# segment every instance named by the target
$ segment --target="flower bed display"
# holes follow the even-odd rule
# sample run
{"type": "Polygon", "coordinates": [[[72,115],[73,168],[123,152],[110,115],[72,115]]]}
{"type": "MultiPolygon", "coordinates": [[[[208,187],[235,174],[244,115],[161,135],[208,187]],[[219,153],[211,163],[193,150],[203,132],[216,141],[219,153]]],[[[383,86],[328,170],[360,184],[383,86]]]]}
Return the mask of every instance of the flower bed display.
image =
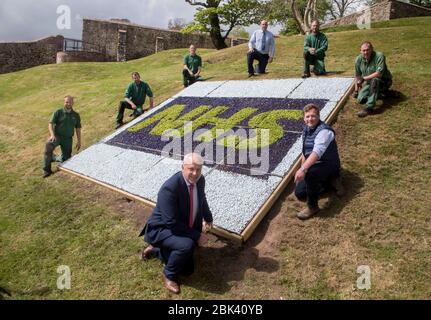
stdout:
{"type": "Polygon", "coordinates": [[[337,105],[352,83],[352,78],[316,78],[304,80],[294,79],[251,81],[198,82],[117,131],[97,144],[90,147],[63,164],[62,168],[99,182],[148,201],[156,202],[158,189],[168,178],[181,169],[181,158],[191,151],[202,153],[205,161],[203,172],[205,176],[207,198],[214,217],[214,223],[217,228],[240,237],[255,216],[259,213],[295,163],[301,152],[301,137],[303,126],[303,106],[314,102],[321,110],[321,116],[324,121],[337,105]]]}

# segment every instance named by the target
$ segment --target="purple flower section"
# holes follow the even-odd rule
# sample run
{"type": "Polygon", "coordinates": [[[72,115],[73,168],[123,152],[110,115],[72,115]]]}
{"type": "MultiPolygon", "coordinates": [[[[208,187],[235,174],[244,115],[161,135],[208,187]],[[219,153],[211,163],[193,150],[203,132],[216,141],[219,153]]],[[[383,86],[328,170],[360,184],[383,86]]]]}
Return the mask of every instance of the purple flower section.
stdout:
{"type": "MultiPolygon", "coordinates": [[[[302,110],[306,104],[313,103],[321,109],[325,106],[327,100],[319,99],[291,99],[269,98],[221,98],[179,97],[151,116],[153,116],[162,111],[174,105],[182,104],[186,106],[180,117],[203,105],[213,107],[224,106],[229,109],[217,117],[223,119],[229,118],[245,107],[259,109],[246,119],[237,124],[233,130],[236,131],[239,127],[248,128],[248,122],[255,116],[264,112],[275,110],[302,110]]],[[[160,136],[151,135],[150,132],[156,124],[155,123],[137,132],[132,132],[125,130],[106,143],[128,149],[132,149],[159,155],[168,143],[172,147],[172,138],[167,141],[162,141],[160,136]]],[[[279,164],[294,143],[301,134],[303,127],[303,119],[297,120],[280,119],[277,123],[282,126],[285,132],[284,136],[269,147],[269,174],[279,164]]],[[[198,146],[203,147],[212,145],[212,150],[212,154],[203,154],[207,165],[214,166],[222,160],[220,155],[226,159],[228,154],[236,156],[235,164],[231,165],[222,164],[218,168],[228,171],[249,175],[252,168],[256,167],[251,164],[249,158],[247,164],[240,164],[237,162],[239,151],[233,148],[221,147],[214,141],[203,143],[199,141],[193,141],[191,144],[193,151],[198,146]],[[220,148],[224,149],[222,154],[220,148]]],[[[182,147],[170,151],[179,159],[190,151],[190,145],[183,142],[191,137],[187,136],[174,141],[182,147]]],[[[215,123],[207,123],[194,130],[214,128],[215,123]]],[[[258,151],[258,159],[260,156],[260,151],[258,151]]],[[[268,177],[263,174],[262,178],[268,177]]],[[[206,148],[207,152],[211,148],[206,148]]]]}

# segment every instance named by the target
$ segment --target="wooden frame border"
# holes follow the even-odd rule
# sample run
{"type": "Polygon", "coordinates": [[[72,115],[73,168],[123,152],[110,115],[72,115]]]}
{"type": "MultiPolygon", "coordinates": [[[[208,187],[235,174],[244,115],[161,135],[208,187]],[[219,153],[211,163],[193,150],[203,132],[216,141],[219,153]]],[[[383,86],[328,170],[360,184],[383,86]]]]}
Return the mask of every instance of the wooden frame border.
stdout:
{"type": "MultiPolygon", "coordinates": [[[[300,157],[295,163],[281,182],[245,228],[240,235],[215,226],[211,231],[211,233],[229,240],[237,244],[241,244],[247,241],[259,224],[269,211],[280,195],[290,182],[300,165],[300,157]]],[[[155,203],[138,196],[122,190],[111,185],[73,171],[59,166],[59,170],[98,184],[132,199],[143,203],[153,208],[155,207],[155,203]]],[[[332,124],[339,112],[346,102],[354,87],[354,81],[352,84],[331,112],[325,122],[332,124]]]]}

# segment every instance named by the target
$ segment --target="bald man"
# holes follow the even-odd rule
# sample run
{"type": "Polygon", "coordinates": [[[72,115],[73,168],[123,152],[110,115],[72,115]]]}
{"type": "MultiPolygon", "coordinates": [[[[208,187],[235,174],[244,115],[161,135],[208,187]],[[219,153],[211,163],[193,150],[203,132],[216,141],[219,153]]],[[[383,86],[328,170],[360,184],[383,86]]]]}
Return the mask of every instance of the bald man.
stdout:
{"type": "Polygon", "coordinates": [[[180,293],[180,287],[178,280],[178,275],[191,275],[194,270],[193,252],[196,246],[203,246],[207,241],[206,233],[211,229],[213,219],[205,195],[205,180],[201,173],[202,171],[203,160],[199,154],[188,154],[184,158],[181,170],[166,181],[161,188],[158,194],[157,204],[140,236],[144,235],[144,240],[150,244],[142,253],[142,259],[146,260],[154,256],[158,257],[165,265],[162,275],[164,286],[171,292],[176,294],[180,293]]]}

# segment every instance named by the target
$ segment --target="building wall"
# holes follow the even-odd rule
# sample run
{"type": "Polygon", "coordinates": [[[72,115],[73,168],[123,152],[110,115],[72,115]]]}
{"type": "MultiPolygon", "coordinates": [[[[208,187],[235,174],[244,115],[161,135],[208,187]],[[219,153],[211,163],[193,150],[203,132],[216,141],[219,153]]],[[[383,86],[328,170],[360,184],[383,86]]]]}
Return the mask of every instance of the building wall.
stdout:
{"type": "MultiPolygon", "coordinates": [[[[377,4],[370,7],[369,10],[371,14],[371,22],[386,21],[393,19],[410,17],[423,16],[431,16],[431,10],[426,8],[394,0],[389,0],[377,4]]],[[[365,16],[369,15],[365,9],[333,21],[326,23],[322,26],[322,30],[328,27],[343,25],[353,25],[359,23],[365,16]]]]}
{"type": "MultiPolygon", "coordinates": [[[[214,48],[209,35],[193,34],[185,34],[175,31],[153,28],[117,21],[112,21],[88,19],[84,19],[83,30],[83,41],[100,47],[106,48],[106,57],[107,61],[120,61],[136,59],[153,54],[157,51],[179,48],[186,48],[193,43],[199,48],[214,48]]],[[[235,43],[240,44],[248,41],[248,39],[238,39],[235,43]]],[[[227,46],[231,45],[230,37],[227,41],[227,46]]]]}
{"type": "Polygon", "coordinates": [[[64,38],[62,36],[51,37],[45,38],[37,41],[29,42],[0,43],[0,73],[5,73],[12,72],[44,64],[55,64],[56,60],[57,52],[63,50],[63,44],[64,38]]]}
{"type": "Polygon", "coordinates": [[[415,5],[406,3],[399,1],[392,1],[392,3],[390,15],[390,19],[395,19],[409,17],[430,16],[431,16],[431,9],[422,7],[415,5]]]}
{"type": "Polygon", "coordinates": [[[70,51],[66,52],[62,51],[57,53],[57,58],[56,62],[57,64],[70,62],[104,62],[105,60],[105,55],[102,53],[95,52],[81,51],[70,51]]]}

